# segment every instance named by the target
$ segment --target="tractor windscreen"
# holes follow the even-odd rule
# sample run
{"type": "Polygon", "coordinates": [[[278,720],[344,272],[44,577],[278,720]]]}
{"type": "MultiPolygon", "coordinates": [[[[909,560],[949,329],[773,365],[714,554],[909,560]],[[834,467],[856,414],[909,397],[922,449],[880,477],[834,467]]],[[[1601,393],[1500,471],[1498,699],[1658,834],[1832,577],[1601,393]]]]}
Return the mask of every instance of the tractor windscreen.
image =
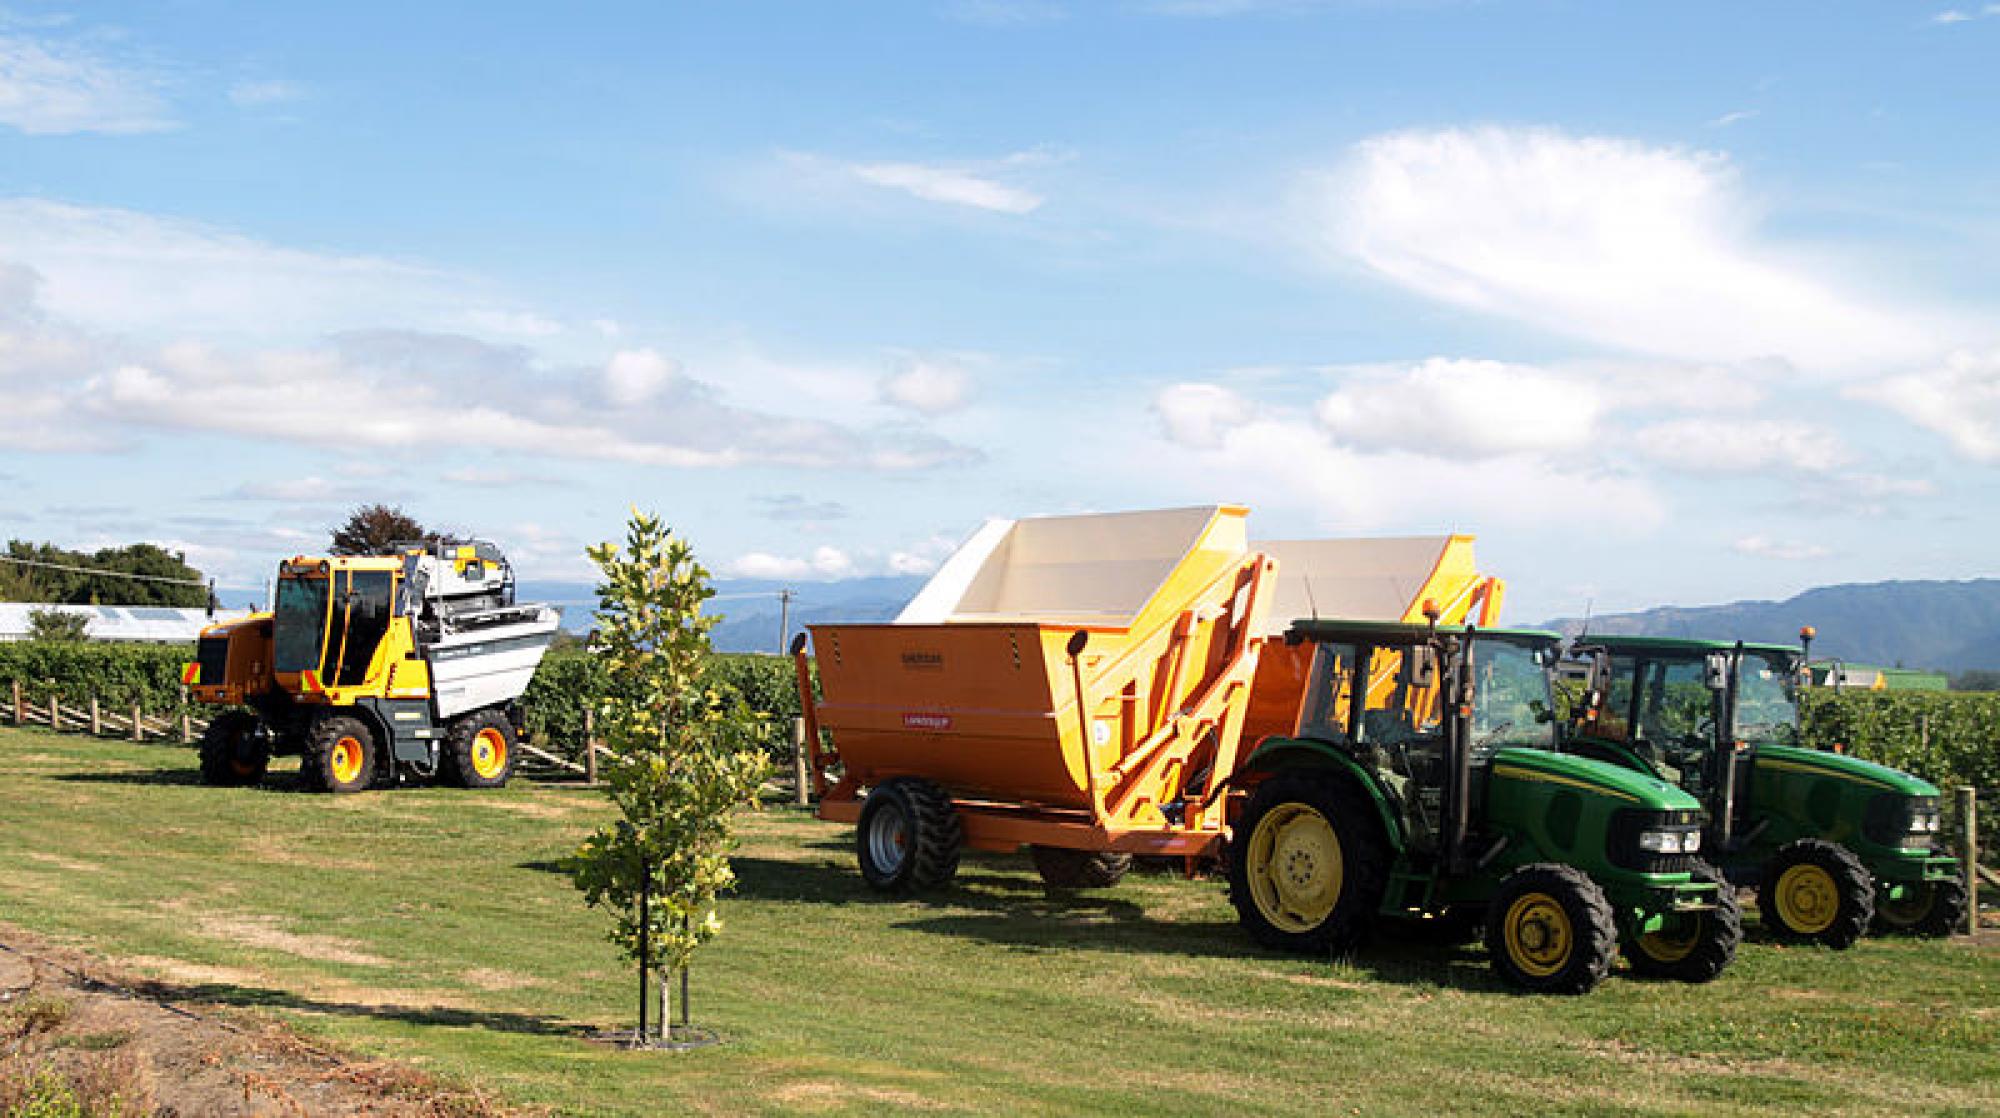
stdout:
{"type": "Polygon", "coordinates": [[[1798,741],[1797,669],[1792,654],[1745,649],[1741,657],[1735,702],[1735,736],[1737,740],[1755,744],[1797,745],[1798,741]]]}
{"type": "Polygon", "coordinates": [[[1352,741],[1352,706],[1354,674],[1359,650],[1352,643],[1318,643],[1298,728],[1298,735],[1339,743],[1352,741]]]}
{"type": "Polygon", "coordinates": [[[1552,750],[1555,730],[1548,673],[1554,650],[1534,643],[1483,637],[1475,642],[1472,665],[1474,676],[1471,746],[1476,760],[1494,750],[1508,745],[1552,750]]]}
{"type": "Polygon", "coordinates": [[[284,577],[279,580],[274,613],[274,670],[280,672],[318,670],[321,664],[323,639],[326,632],[329,583],[327,578],[284,577]]]}

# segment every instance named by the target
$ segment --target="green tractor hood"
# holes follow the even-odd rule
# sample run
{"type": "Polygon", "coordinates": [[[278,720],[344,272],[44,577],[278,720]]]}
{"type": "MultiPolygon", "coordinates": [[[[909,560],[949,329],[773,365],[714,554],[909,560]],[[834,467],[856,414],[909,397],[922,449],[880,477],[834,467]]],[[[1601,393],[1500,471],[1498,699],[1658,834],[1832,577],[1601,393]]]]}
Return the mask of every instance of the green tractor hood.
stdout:
{"type": "Polygon", "coordinates": [[[1625,802],[1625,806],[1660,811],[1700,811],[1700,803],[1684,790],[1644,772],[1587,758],[1541,750],[1509,747],[1495,751],[1490,767],[1491,779],[1523,781],[1567,786],[1625,802]]]}
{"type": "Polygon", "coordinates": [[[1755,750],[1755,764],[1758,769],[1768,768],[1814,776],[1852,781],[1872,789],[1910,796],[1938,797],[1940,793],[1936,786],[1913,775],[1876,763],[1837,753],[1780,745],[1758,745],[1755,750]]]}

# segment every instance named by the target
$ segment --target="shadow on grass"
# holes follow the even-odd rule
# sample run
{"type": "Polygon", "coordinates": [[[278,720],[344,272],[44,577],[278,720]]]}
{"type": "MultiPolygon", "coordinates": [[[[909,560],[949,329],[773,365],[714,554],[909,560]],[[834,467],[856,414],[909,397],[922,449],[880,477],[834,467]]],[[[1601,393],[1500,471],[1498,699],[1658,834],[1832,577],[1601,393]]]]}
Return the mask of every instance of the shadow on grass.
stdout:
{"type": "MultiPolygon", "coordinates": [[[[94,784],[116,784],[150,786],[202,786],[204,782],[199,769],[174,767],[148,770],[131,770],[106,772],[92,771],[57,774],[50,778],[59,782],[94,784]]],[[[265,792],[319,794],[318,789],[308,786],[297,772],[273,772],[252,788],[265,792]]]]}
{"type": "Polygon", "coordinates": [[[556,1018],[515,1012],[471,1010],[440,1006],[379,1005],[314,998],[288,991],[224,983],[185,985],[152,981],[138,987],[146,996],[181,1004],[285,1010],[392,1021],[415,1025],[454,1028],[479,1028],[503,1032],[549,1036],[584,1036],[589,1028],[556,1018]]]}

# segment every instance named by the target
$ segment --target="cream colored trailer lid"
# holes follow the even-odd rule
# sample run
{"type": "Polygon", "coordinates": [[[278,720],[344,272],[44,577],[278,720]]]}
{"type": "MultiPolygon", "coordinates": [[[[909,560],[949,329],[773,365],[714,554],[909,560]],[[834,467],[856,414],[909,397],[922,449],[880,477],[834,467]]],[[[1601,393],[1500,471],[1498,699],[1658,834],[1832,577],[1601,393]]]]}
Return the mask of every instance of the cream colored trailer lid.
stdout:
{"type": "Polygon", "coordinates": [[[1312,618],[1389,621],[1404,620],[1456,537],[1448,536],[1262,541],[1250,545],[1278,562],[1276,589],[1265,617],[1265,635],[1281,635],[1294,620],[1312,618]]]}
{"type": "Polygon", "coordinates": [[[988,521],[954,553],[897,618],[899,625],[979,621],[1013,621],[1129,625],[1163,587],[1174,570],[1199,548],[1242,556],[1248,552],[1243,509],[1221,506],[988,521]]]}

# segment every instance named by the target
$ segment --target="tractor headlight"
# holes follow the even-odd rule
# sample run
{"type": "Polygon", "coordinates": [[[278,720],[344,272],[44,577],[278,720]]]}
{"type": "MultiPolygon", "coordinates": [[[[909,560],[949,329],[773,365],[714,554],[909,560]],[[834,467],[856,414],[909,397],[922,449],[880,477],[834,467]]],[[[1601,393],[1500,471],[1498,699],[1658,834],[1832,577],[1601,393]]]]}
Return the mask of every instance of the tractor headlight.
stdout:
{"type": "Polygon", "coordinates": [[[1638,835],[1638,848],[1645,852],[1657,854],[1674,854],[1693,853],[1699,850],[1701,837],[1699,831],[1659,830],[1646,830],[1638,835]]]}

